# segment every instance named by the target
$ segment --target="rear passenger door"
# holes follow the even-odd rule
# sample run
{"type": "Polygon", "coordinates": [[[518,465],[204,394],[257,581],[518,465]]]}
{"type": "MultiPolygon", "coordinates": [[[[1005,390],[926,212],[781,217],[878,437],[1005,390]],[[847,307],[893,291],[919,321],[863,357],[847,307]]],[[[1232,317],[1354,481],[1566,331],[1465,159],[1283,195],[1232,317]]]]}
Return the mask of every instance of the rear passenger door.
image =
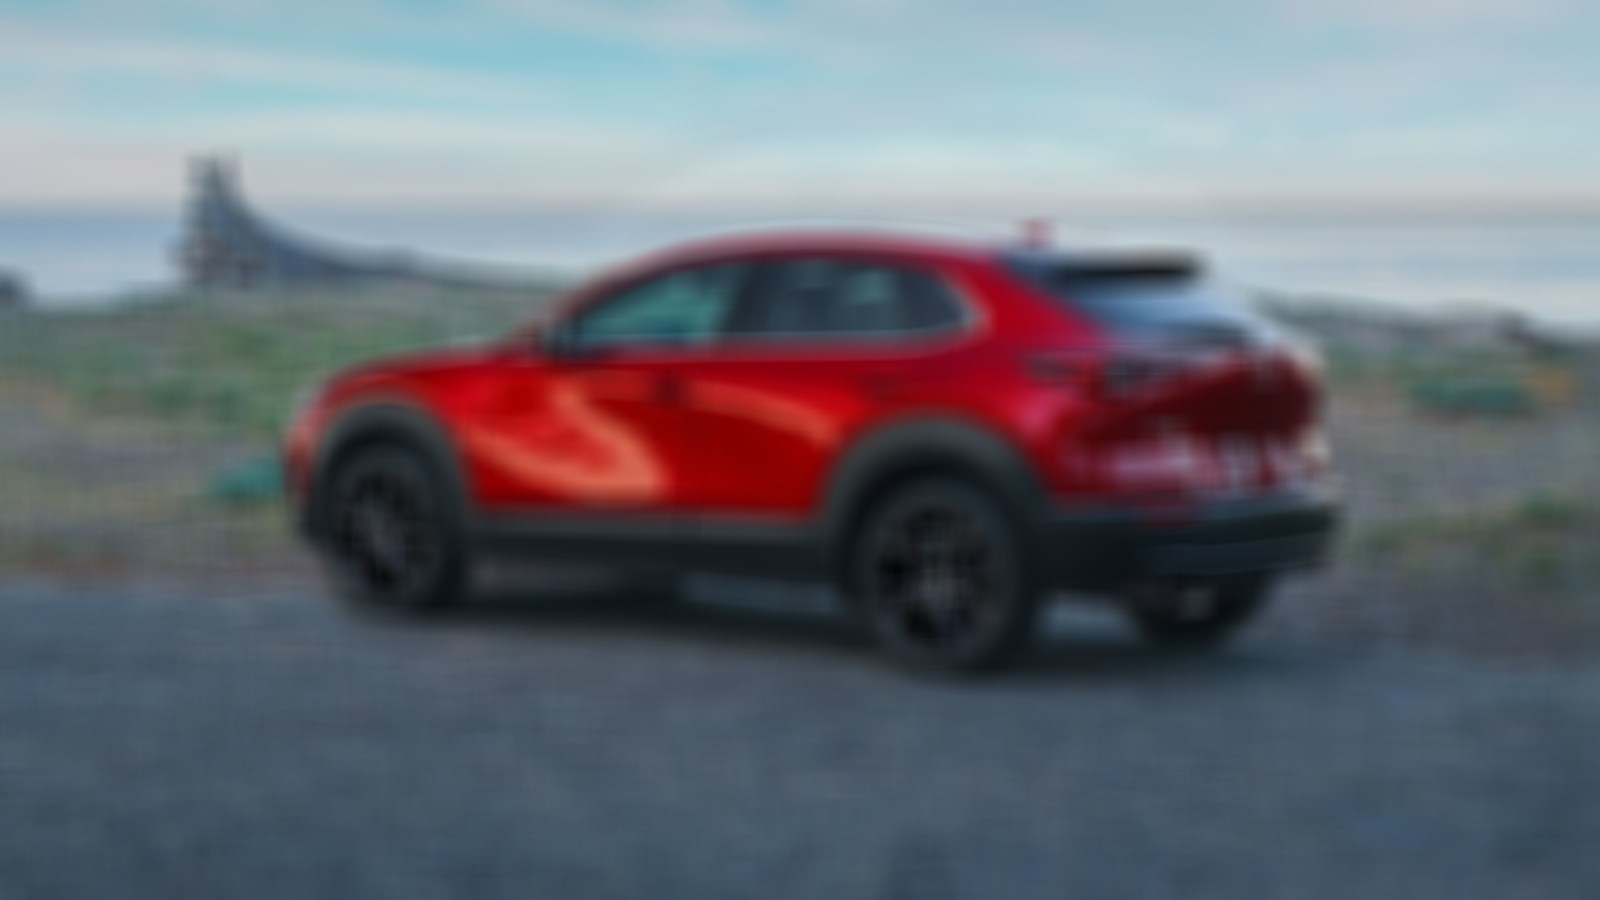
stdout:
{"type": "Polygon", "coordinates": [[[699,461],[694,506],[712,530],[721,521],[735,528],[803,523],[812,519],[825,479],[841,451],[861,427],[896,407],[919,402],[918,387],[944,351],[963,340],[969,321],[958,299],[932,270],[896,261],[816,256],[759,262],[713,353],[698,364],[685,392],[685,415],[699,461]]]}

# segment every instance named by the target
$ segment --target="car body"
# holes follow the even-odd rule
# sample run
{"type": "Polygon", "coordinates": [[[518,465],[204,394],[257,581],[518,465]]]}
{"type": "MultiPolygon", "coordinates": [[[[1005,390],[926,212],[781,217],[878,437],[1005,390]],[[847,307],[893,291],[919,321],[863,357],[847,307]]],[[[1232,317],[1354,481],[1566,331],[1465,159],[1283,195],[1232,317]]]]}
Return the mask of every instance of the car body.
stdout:
{"type": "MultiPolygon", "coordinates": [[[[331,378],[298,412],[287,431],[285,454],[290,494],[307,537],[324,551],[379,546],[368,538],[334,536],[356,519],[332,509],[340,467],[372,447],[398,448],[414,460],[433,516],[449,534],[449,588],[421,592],[429,605],[457,593],[465,561],[485,553],[830,581],[851,590],[863,526],[893,494],[919,484],[991,525],[1029,597],[1058,588],[1123,595],[1176,597],[1184,591],[1148,588],[1255,579],[1324,560],[1338,518],[1320,420],[1321,381],[1313,354],[1209,280],[1194,258],[1176,254],[1082,254],[901,235],[786,233],[706,241],[668,250],[604,274],[560,299],[531,326],[491,343],[377,360],[331,378]]],[[[965,656],[955,666],[987,664],[1009,654],[1010,646],[965,656]]],[[[346,581],[347,594],[381,592],[346,581]]]]}

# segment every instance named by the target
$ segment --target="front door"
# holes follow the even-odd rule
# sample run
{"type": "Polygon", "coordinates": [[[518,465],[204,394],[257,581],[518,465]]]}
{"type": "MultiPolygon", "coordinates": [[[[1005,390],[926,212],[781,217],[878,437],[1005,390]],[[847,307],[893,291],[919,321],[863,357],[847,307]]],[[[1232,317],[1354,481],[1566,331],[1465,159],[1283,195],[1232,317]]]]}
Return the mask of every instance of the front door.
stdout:
{"type": "Polygon", "coordinates": [[[635,531],[640,538],[671,537],[685,505],[691,503],[696,450],[683,415],[680,386],[686,373],[704,358],[731,307],[742,271],[735,267],[713,266],[678,270],[635,281],[593,301],[559,326],[558,351],[507,365],[481,426],[467,436],[468,450],[487,477],[480,490],[483,506],[493,515],[541,532],[607,539],[635,531]]]}

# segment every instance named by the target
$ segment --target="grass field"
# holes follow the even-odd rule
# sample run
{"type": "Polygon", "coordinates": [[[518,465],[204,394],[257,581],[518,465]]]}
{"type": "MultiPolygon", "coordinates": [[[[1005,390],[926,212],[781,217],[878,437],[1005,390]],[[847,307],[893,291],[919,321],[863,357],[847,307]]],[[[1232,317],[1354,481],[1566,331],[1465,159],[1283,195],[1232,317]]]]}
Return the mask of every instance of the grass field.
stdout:
{"type": "Polygon", "coordinates": [[[356,361],[409,348],[503,334],[535,314],[550,292],[529,290],[528,295],[389,291],[380,294],[367,292],[312,294],[178,295],[159,301],[93,313],[37,313],[7,316],[0,325],[0,378],[55,388],[84,410],[133,415],[231,437],[271,438],[297,393],[332,371],[356,361]]]}

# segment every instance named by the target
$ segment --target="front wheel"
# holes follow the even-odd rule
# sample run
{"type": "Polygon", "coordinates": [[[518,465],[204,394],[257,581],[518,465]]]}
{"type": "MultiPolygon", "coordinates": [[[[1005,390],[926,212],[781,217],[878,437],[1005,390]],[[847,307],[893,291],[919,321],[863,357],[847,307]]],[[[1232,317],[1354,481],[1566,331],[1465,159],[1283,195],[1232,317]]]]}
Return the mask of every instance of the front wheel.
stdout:
{"type": "Polygon", "coordinates": [[[441,481],[423,458],[406,448],[384,445],[361,450],[336,469],[324,513],[322,548],[340,596],[364,607],[414,611],[437,609],[454,604],[463,592],[467,567],[460,525],[441,481]]]}
{"type": "Polygon", "coordinates": [[[1212,647],[1225,642],[1247,624],[1266,606],[1273,586],[1273,578],[1261,572],[1235,575],[1171,579],[1142,584],[1127,591],[1122,598],[1128,615],[1146,639],[1159,646],[1180,649],[1212,647]]]}
{"type": "Polygon", "coordinates": [[[975,671],[1006,663],[1023,649],[1033,630],[1039,595],[1014,527],[1003,509],[982,491],[958,480],[930,479],[901,487],[868,513],[854,546],[852,580],[854,601],[883,646],[897,659],[916,668],[950,672],[975,671]]]}

